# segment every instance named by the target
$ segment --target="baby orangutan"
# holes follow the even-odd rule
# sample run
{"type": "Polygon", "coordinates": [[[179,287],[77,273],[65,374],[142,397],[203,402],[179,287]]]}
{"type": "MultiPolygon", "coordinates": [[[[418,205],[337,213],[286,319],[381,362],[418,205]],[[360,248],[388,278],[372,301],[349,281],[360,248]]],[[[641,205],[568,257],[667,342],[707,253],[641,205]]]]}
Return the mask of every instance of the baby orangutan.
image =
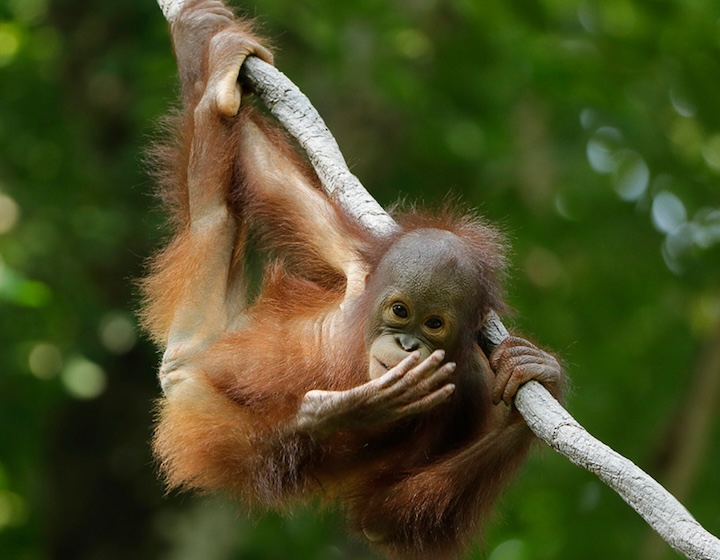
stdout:
{"type": "Polygon", "coordinates": [[[350,525],[390,558],[449,559],[459,558],[481,526],[499,492],[523,459],[533,438],[521,417],[509,406],[520,385],[534,378],[559,397],[563,374],[556,359],[523,339],[510,337],[487,357],[480,345],[480,332],[490,309],[503,310],[499,280],[504,264],[502,237],[479,219],[447,210],[434,217],[417,212],[396,216],[400,229],[391,238],[378,238],[355,222],[319,190],[316,178],[283,135],[242,102],[238,71],[249,54],[273,62],[249,26],[216,0],[189,1],[171,28],[181,79],[184,104],[175,145],[158,148],[163,191],[172,213],[175,236],[156,258],[146,283],[145,324],[164,352],[160,374],[163,390],[153,447],[169,487],[228,492],[248,508],[281,509],[318,497],[343,509],[350,525]],[[248,301],[245,263],[250,231],[270,253],[259,295],[248,301]]]}

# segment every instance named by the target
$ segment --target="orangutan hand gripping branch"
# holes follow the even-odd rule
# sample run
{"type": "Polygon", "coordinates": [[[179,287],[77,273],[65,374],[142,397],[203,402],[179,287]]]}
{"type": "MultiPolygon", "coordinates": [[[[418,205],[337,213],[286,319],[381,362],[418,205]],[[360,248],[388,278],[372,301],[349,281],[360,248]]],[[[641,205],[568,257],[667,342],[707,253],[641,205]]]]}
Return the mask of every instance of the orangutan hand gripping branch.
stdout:
{"type": "Polygon", "coordinates": [[[246,21],[238,20],[219,0],[190,2],[178,16],[171,30],[180,73],[184,108],[177,118],[177,141],[156,150],[161,164],[160,183],[171,213],[176,235],[155,259],[146,283],[145,325],[164,352],[160,375],[163,392],[153,446],[169,487],[228,492],[249,508],[280,509],[317,497],[341,506],[351,526],[391,558],[456,559],[476,534],[506,480],[514,473],[532,442],[531,432],[510,405],[519,385],[534,378],[559,397],[563,375],[556,359],[523,339],[510,337],[486,357],[480,343],[480,331],[489,310],[503,310],[499,278],[504,264],[502,236],[478,218],[447,210],[436,216],[415,212],[395,217],[401,227],[392,238],[375,238],[319,191],[316,178],[283,135],[249,107],[242,106],[238,71],[249,54],[273,61],[246,21]],[[249,236],[269,254],[259,295],[249,301],[245,271],[249,236]]]}

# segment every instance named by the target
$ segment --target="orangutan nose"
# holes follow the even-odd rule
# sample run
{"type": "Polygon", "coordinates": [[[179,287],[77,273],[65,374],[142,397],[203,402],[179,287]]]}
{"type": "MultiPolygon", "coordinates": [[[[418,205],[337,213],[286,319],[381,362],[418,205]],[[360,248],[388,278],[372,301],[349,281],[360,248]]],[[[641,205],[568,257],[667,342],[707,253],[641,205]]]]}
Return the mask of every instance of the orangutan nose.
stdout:
{"type": "Polygon", "coordinates": [[[407,352],[411,352],[418,349],[420,346],[420,341],[416,338],[412,336],[405,334],[399,334],[395,335],[395,339],[400,347],[407,352]]]}

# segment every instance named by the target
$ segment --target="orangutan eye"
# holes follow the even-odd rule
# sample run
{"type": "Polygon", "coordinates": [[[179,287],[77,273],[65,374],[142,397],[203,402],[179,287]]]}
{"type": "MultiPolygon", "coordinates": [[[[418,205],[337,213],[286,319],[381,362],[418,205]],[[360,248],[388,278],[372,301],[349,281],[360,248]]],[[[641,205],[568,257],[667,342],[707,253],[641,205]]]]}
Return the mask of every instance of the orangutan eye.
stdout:
{"type": "Polygon", "coordinates": [[[407,307],[401,303],[394,303],[392,306],[392,312],[396,317],[404,319],[408,318],[409,314],[407,307]]]}
{"type": "Polygon", "coordinates": [[[442,329],[444,325],[444,322],[442,318],[434,316],[425,321],[425,326],[429,329],[435,331],[442,329]]]}

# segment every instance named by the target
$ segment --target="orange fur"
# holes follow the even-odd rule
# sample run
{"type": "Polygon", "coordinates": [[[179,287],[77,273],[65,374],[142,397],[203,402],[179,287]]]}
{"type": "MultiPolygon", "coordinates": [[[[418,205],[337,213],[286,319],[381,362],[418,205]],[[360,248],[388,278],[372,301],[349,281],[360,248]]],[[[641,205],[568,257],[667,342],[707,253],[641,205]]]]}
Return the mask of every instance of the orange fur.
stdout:
{"type": "MultiPolygon", "coordinates": [[[[500,490],[522,461],[531,440],[529,431],[507,408],[491,406],[489,392],[494,376],[477,341],[482,316],[490,309],[503,309],[500,278],[505,264],[502,236],[482,220],[451,209],[434,216],[415,210],[397,218],[403,229],[390,239],[376,239],[319,192],[316,177],[282,134],[247,107],[231,120],[197,113],[196,82],[207,84],[213,77],[206,52],[209,36],[223,25],[200,32],[188,46],[176,42],[185,102],[184,112],[175,119],[175,140],[153,152],[159,167],[159,182],[174,233],[166,248],[155,257],[143,286],[145,297],[143,324],[169,357],[168,367],[185,378],[159,402],[153,448],[168,486],[204,491],[226,490],[249,508],[286,508],[315,495],[341,503],[351,527],[380,535],[375,545],[393,559],[456,559],[480,528],[500,490]],[[430,411],[389,424],[337,432],[317,442],[293,424],[304,395],[310,390],[345,391],[368,382],[366,335],[375,294],[368,289],[359,298],[346,298],[346,259],[356,259],[370,274],[369,286],[383,287],[373,273],[388,247],[410,231],[431,228],[453,231],[477,267],[478,294],[465,304],[475,316],[462,326],[460,341],[451,358],[458,364],[453,382],[458,387],[450,400],[430,411]],[[250,306],[245,297],[243,271],[249,229],[261,238],[261,247],[272,252],[257,301],[250,306]],[[222,218],[222,208],[230,208],[233,227],[215,219],[212,229],[193,222],[189,201],[193,198],[222,218]],[[273,162],[270,170],[262,153],[254,156],[248,137],[269,145],[273,162]],[[197,331],[190,336],[176,325],[194,324],[197,315],[197,331]],[[296,177],[292,186],[278,184],[278,177],[296,177]],[[217,254],[230,238],[232,249],[226,256],[217,254]]],[[[205,1],[191,2],[179,19],[202,12],[205,1]]],[[[239,37],[250,32],[247,22],[236,24],[239,37]]]]}

